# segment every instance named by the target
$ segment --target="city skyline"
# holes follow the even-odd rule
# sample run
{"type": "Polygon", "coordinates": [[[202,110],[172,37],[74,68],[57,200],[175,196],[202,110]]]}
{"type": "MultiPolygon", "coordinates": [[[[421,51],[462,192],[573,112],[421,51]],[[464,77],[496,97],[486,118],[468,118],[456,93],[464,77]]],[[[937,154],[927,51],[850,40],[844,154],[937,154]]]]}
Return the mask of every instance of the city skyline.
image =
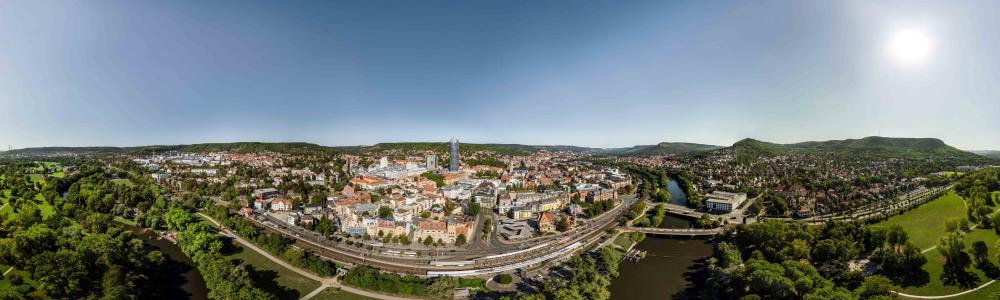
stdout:
{"type": "Polygon", "coordinates": [[[726,146],[744,138],[783,143],[883,136],[936,138],[966,150],[1000,150],[1000,88],[991,80],[1000,60],[992,56],[1000,46],[999,21],[989,16],[1000,4],[976,2],[890,1],[876,3],[847,1],[829,3],[741,2],[702,3],[657,1],[565,3],[386,3],[306,2],[293,8],[265,2],[222,1],[209,4],[184,1],[161,3],[113,1],[98,3],[50,3],[7,1],[0,3],[0,113],[6,121],[0,133],[0,145],[22,148],[46,146],[128,146],[246,141],[280,142],[299,141],[333,146],[368,145],[381,142],[444,141],[453,135],[468,143],[505,143],[613,148],[675,141],[726,146]]]}

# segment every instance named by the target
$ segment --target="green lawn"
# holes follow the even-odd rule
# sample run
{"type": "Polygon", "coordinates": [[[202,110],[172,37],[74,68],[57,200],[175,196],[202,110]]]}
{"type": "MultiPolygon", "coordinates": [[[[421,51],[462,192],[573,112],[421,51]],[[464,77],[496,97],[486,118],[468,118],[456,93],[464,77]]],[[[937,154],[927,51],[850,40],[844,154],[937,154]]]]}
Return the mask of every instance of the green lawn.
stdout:
{"type": "MultiPolygon", "coordinates": [[[[928,261],[923,268],[929,275],[929,282],[923,286],[903,288],[903,291],[909,294],[926,296],[951,294],[960,292],[966,290],[956,285],[945,285],[941,278],[945,261],[944,257],[935,249],[924,254],[928,261]]],[[[984,241],[989,248],[989,257],[992,262],[999,265],[996,256],[998,252],[995,246],[1000,237],[991,229],[976,229],[964,236],[967,249],[971,249],[971,245],[976,241],[984,241]]],[[[981,270],[977,269],[974,264],[968,269],[979,281],[973,286],[978,286],[991,280],[985,276],[981,270]]]]}
{"type": "Polygon", "coordinates": [[[335,288],[327,288],[312,298],[312,299],[329,300],[364,300],[375,299],[360,295],[349,293],[345,291],[339,290],[335,288]]]}
{"type": "MultiPolygon", "coordinates": [[[[936,245],[941,236],[945,235],[946,232],[945,219],[955,217],[964,217],[966,214],[966,209],[963,203],[963,199],[957,195],[954,191],[949,191],[948,193],[940,197],[903,214],[894,216],[885,221],[879,223],[876,225],[885,225],[898,224],[902,226],[907,233],[910,239],[919,249],[926,249],[936,245]]],[[[989,244],[992,248],[995,244],[989,244]]]]}
{"type": "MultiPolygon", "coordinates": [[[[901,215],[894,216],[878,225],[900,224],[909,236],[910,240],[920,249],[927,249],[935,246],[942,236],[946,235],[945,219],[965,216],[965,208],[962,198],[951,191],[939,198],[901,215]]],[[[945,285],[941,278],[945,259],[936,249],[924,253],[928,261],[922,268],[928,273],[927,283],[919,286],[904,287],[902,291],[909,294],[926,296],[943,295],[956,293],[967,290],[956,285],[945,285]]],[[[976,241],[984,241],[989,247],[991,261],[995,264],[1000,264],[997,260],[997,242],[1000,238],[992,229],[976,229],[964,235],[967,249],[971,248],[972,243],[976,241]]],[[[1000,284],[996,283],[983,289],[954,299],[980,299],[995,294],[1000,294],[1000,284]]],[[[989,281],[985,274],[973,265],[968,269],[977,281],[973,286],[978,286],[989,281]]]]}
{"type": "Polygon", "coordinates": [[[113,179],[112,182],[116,184],[123,184],[129,186],[134,186],[134,183],[132,182],[128,179],[113,179]]]}
{"type": "Polygon", "coordinates": [[[623,249],[627,249],[632,246],[632,242],[628,233],[620,233],[616,238],[613,243],[623,248],[623,249]]]}
{"type": "Polygon", "coordinates": [[[29,174],[30,177],[33,182],[44,182],[43,177],[45,175],[39,174],[29,174]]]}
{"type": "MultiPolygon", "coordinates": [[[[35,199],[39,209],[43,217],[47,217],[55,213],[55,207],[45,201],[41,194],[37,194],[35,199]]],[[[0,214],[10,214],[14,213],[14,207],[10,205],[6,205],[9,199],[7,194],[0,198],[0,206],[4,206],[0,210],[0,214]]]]}
{"type": "Polygon", "coordinates": [[[994,282],[993,284],[971,293],[947,299],[952,300],[971,300],[992,299],[996,299],[1000,298],[1000,282],[994,282]]]}

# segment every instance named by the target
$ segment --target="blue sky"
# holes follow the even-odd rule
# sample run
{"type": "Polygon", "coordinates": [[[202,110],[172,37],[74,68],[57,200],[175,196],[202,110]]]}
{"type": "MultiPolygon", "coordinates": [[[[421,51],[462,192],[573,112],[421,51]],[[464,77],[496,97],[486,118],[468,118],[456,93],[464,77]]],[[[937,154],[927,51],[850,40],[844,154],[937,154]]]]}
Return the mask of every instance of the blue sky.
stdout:
{"type": "Polygon", "coordinates": [[[1000,19],[994,17],[1000,2],[982,1],[325,1],[10,1],[0,2],[0,143],[21,147],[57,145],[133,145],[241,141],[304,141],[327,145],[353,145],[392,141],[444,141],[454,136],[466,142],[557,144],[609,147],[677,141],[728,145],[746,136],[776,142],[857,138],[872,135],[939,138],[962,149],[1000,149],[1000,19]],[[930,40],[929,55],[919,64],[901,64],[885,50],[894,36],[903,30],[918,30],[930,40]]]}

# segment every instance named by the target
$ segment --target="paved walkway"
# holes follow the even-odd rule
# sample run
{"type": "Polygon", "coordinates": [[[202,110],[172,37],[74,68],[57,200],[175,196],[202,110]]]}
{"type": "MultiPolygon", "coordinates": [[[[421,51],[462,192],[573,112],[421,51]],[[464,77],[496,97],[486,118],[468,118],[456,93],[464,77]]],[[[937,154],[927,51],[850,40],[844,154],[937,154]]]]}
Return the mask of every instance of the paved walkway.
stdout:
{"type": "Polygon", "coordinates": [[[226,236],[231,238],[246,247],[251,249],[278,264],[286,268],[307,278],[320,282],[321,286],[303,297],[302,300],[310,299],[329,287],[337,288],[347,292],[372,298],[390,300],[418,300],[413,298],[409,298],[380,294],[340,284],[337,278],[323,278],[305,270],[290,264],[278,258],[259,248],[251,242],[247,241],[233,233],[228,229],[223,229],[223,225],[209,216],[199,212],[198,215],[208,220],[221,229],[221,233],[226,236]]]}
{"type": "Polygon", "coordinates": [[[942,299],[960,296],[963,295],[974,292],[996,282],[996,280],[992,280],[980,286],[973,289],[953,294],[948,295],[932,296],[928,296],[912,295],[894,291],[892,292],[898,295],[909,298],[922,299],[942,299]]]}

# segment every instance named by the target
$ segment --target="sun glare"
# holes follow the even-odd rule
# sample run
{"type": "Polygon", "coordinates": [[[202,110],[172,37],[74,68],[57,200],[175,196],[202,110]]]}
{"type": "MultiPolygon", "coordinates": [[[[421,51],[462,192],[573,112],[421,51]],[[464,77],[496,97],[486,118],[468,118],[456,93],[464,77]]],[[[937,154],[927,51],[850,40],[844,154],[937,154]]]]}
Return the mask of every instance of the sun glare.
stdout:
{"type": "Polygon", "coordinates": [[[888,49],[892,57],[899,62],[905,64],[915,64],[925,61],[931,49],[931,44],[928,38],[922,32],[915,30],[905,30],[896,34],[892,39],[889,45],[888,49]]]}

